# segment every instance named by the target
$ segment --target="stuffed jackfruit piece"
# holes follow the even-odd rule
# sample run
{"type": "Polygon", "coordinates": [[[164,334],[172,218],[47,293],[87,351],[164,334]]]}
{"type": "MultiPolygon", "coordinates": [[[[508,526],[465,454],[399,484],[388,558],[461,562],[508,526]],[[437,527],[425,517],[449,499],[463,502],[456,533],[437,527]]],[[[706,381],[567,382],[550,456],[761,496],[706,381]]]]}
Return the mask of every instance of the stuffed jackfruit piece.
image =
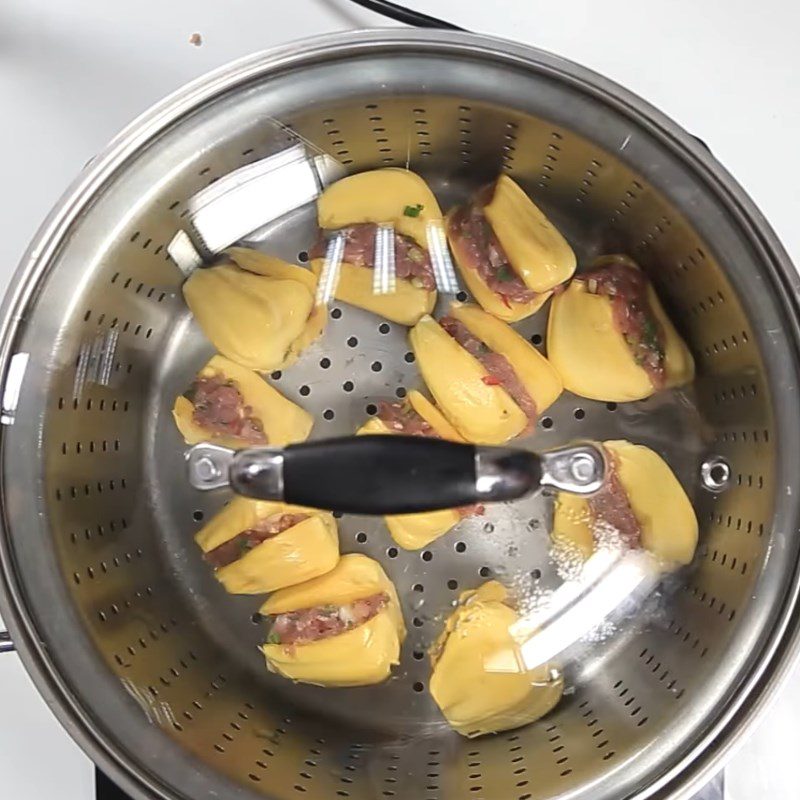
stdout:
{"type": "Polygon", "coordinates": [[[244,270],[231,261],[213,267],[194,270],[183,286],[183,294],[188,306],[205,335],[222,355],[247,368],[263,372],[284,368],[296,360],[300,351],[320,332],[325,319],[314,312],[314,289],[310,283],[317,280],[310,272],[265,256],[259,259],[253,251],[245,258],[242,248],[233,248],[236,258],[249,266],[244,270]],[[257,265],[263,268],[263,274],[250,270],[257,265]]]}
{"type": "Polygon", "coordinates": [[[690,383],[694,378],[694,362],[691,354],[666,314],[654,289],[644,274],[629,257],[613,254],[597,260],[591,270],[576,277],[565,291],[553,300],[548,325],[548,358],[561,374],[566,389],[578,395],[595,400],[622,402],[644,399],[660,390],[690,383]]]}
{"type": "MultiPolygon", "coordinates": [[[[357,431],[357,435],[367,434],[406,435],[431,437],[460,442],[465,441],[434,405],[418,391],[412,390],[403,401],[378,403],[376,416],[372,418],[357,431]]],[[[472,505],[467,507],[399,515],[391,515],[384,518],[390,533],[395,542],[405,549],[413,550],[420,549],[448,532],[465,517],[484,513],[482,505],[472,505]]]]}
{"type": "Polygon", "coordinates": [[[526,667],[512,632],[519,619],[517,612],[509,604],[506,589],[496,581],[489,581],[476,590],[462,593],[458,607],[447,620],[445,629],[431,650],[432,673],[430,680],[431,695],[450,725],[459,733],[470,738],[515,728],[528,724],[545,715],[557,705],[563,693],[563,677],[552,665],[546,664],[530,668],[526,667]]]}
{"type": "Polygon", "coordinates": [[[347,176],[328,187],[318,199],[318,221],[322,234],[311,252],[311,268],[318,277],[322,273],[328,244],[333,237],[343,236],[344,249],[334,295],[338,299],[367,310],[400,324],[413,325],[424,315],[432,311],[436,301],[436,285],[429,250],[429,239],[437,229],[443,235],[443,219],[437,200],[423,179],[407,169],[384,168],[347,176]],[[373,288],[376,233],[381,224],[391,224],[394,229],[394,254],[396,281],[393,291],[377,295],[373,288]]]}
{"type": "Polygon", "coordinates": [[[690,501],[676,477],[661,457],[649,448],[623,440],[602,442],[610,469],[604,488],[589,499],[560,492],[555,503],[552,537],[556,547],[564,548],[584,561],[599,547],[626,548],[644,548],[657,558],[666,570],[692,562],[698,540],[698,522],[690,501]]]}
{"type": "Polygon", "coordinates": [[[490,185],[482,188],[465,204],[452,209],[447,216],[447,235],[457,266],[472,295],[485,311],[507,322],[519,321],[535,313],[550,297],[554,288],[568,280],[575,271],[576,257],[565,239],[520,187],[508,175],[501,175],[490,185]]]}
{"type": "Polygon", "coordinates": [[[465,440],[482,444],[500,444],[532,430],[540,413],[552,404],[562,391],[561,377],[550,363],[529,343],[506,324],[474,305],[453,303],[448,314],[437,322],[429,317],[424,318],[410,331],[410,339],[422,376],[443,414],[465,440]]]}
{"type": "Polygon", "coordinates": [[[193,445],[202,442],[211,442],[234,449],[258,446],[281,446],[306,440],[311,430],[314,420],[310,414],[286,398],[254,372],[239,365],[222,356],[216,355],[199,371],[187,391],[176,398],[173,409],[173,417],[187,444],[193,445]]]}
{"type": "Polygon", "coordinates": [[[339,547],[336,521],[330,513],[277,502],[259,501],[237,496],[210,520],[194,537],[203,552],[203,558],[215,569],[215,576],[231,594],[257,594],[275,591],[323,575],[335,567],[339,558],[339,547]]]}
{"type": "MultiPolygon", "coordinates": [[[[278,280],[292,280],[301,282],[309,291],[313,298],[316,294],[317,278],[311,270],[292,264],[250,248],[232,247],[225,252],[241,269],[270,278],[278,280]]],[[[282,366],[286,367],[293,363],[307,347],[320,338],[327,323],[328,313],[325,304],[314,304],[301,333],[290,345],[290,352],[282,366]]]]}
{"type": "Polygon", "coordinates": [[[295,681],[326,686],[358,686],[379,683],[388,677],[393,666],[399,664],[400,650],[406,631],[395,587],[377,562],[361,554],[349,554],[341,557],[336,567],[325,575],[274,593],[259,610],[261,614],[270,619],[270,629],[262,649],[269,670],[295,681]]]}

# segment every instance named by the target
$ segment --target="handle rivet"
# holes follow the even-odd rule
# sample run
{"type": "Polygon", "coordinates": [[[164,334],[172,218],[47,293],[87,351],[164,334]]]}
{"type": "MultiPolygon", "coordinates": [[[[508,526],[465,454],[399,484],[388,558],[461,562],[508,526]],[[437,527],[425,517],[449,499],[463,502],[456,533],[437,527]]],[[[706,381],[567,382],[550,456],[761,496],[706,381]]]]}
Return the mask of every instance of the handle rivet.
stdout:
{"type": "Polygon", "coordinates": [[[217,479],[221,476],[221,472],[217,466],[211,458],[207,456],[203,456],[195,461],[195,468],[197,477],[201,480],[206,481],[217,479]]]}
{"type": "Polygon", "coordinates": [[[570,465],[571,474],[575,481],[581,484],[586,484],[595,480],[597,475],[596,462],[589,454],[584,453],[580,453],[573,456],[570,465]]]}

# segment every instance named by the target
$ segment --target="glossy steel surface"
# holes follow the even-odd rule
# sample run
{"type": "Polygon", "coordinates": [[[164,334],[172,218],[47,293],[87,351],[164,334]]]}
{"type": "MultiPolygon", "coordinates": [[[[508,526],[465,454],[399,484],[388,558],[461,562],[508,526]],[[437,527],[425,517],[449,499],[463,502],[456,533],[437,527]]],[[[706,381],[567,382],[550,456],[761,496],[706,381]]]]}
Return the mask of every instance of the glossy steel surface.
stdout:
{"type": "MultiPolygon", "coordinates": [[[[797,508],[790,491],[800,449],[795,276],[779,244],[743,193],[703,149],[664,117],[604,79],[542,52],[472,36],[382,31],[322,39],[237,63],[178,93],[129,129],[90,168],[45,224],[6,303],[2,329],[3,375],[14,352],[31,353],[13,424],[3,430],[2,610],[30,672],[78,741],[134,795],[144,797],[316,797],[547,798],[680,797],[709,776],[787,669],[796,646],[797,508]],[[197,527],[226,497],[195,493],[183,480],[183,449],[168,413],[173,400],[210,353],[179,297],[182,272],[164,256],[191,195],[216,177],[283,148],[292,140],[287,127],[352,169],[409,164],[427,177],[445,206],[503,169],[523,183],[574,245],[581,260],[611,249],[628,251],[649,270],[698,361],[695,389],[616,408],[564,396],[541,418],[536,448],[582,439],[632,438],[663,454],[697,502],[702,541],[694,566],[659,590],[645,614],[594,646],[567,675],[572,691],[551,717],[512,734],[467,743],[446,730],[423,689],[429,673],[424,654],[455,594],[493,575],[505,579],[525,598],[548,592],[561,580],[547,556],[548,498],[490,509],[418,554],[394,550],[381,522],[342,518],[341,547],[379,557],[398,587],[411,633],[400,671],[386,686],[333,692],[293,686],[266,675],[255,648],[264,630],[250,622],[254,599],[225,597],[190,540],[197,527]],[[107,382],[87,384],[73,397],[77,354],[113,329],[119,337],[107,382]],[[699,490],[699,464],[720,455],[732,466],[732,487],[719,496],[699,490]]],[[[316,436],[354,431],[377,400],[420,385],[401,328],[336,302],[324,340],[286,373],[270,377],[281,391],[316,414],[316,436]]],[[[308,251],[314,235],[313,211],[303,209],[251,238],[256,244],[293,261],[308,251]]],[[[518,328],[541,347],[545,311],[518,328]]]]}

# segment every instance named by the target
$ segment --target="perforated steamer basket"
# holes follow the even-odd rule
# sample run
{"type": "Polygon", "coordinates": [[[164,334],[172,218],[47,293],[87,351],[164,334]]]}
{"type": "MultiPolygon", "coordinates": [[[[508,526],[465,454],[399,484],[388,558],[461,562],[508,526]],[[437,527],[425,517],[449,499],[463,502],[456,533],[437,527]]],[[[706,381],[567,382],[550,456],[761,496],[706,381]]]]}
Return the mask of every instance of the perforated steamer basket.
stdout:
{"type": "MultiPolygon", "coordinates": [[[[795,477],[799,451],[797,277],[774,235],[743,192],[698,142],[644,102],[595,74],[543,52],[473,35],[401,30],[355,33],[317,39],[237,62],[181,90],[134,123],[91,163],[41,228],[6,299],[2,332],[4,394],[3,460],[2,611],[27,668],[56,714],[87,752],[134,796],[152,798],[379,798],[521,800],[683,796],[710,775],[775,689],[796,651],[798,513],[795,477]],[[181,223],[187,198],[216,178],[295,141],[289,130],[356,170],[407,163],[428,178],[445,206],[502,170],[521,182],[570,239],[582,261],[602,251],[628,251],[648,270],[698,361],[694,388],[615,408],[565,395],[546,413],[532,441],[540,448],[580,437],[626,437],[662,452],[696,501],[702,536],[695,563],[665,586],[650,612],[598,644],[582,663],[569,666],[567,696],[549,717],[515,732],[469,741],[447,730],[428,695],[426,650],[456,594],[493,575],[525,592],[553,587],[559,582],[547,557],[548,498],[492,509],[418,553],[395,549],[379,519],[341,518],[341,548],[379,557],[399,589],[410,633],[397,674],[386,685],[342,691],[296,686],[267,674],[256,648],[265,631],[250,620],[261,599],[226,596],[202,563],[191,534],[226,497],[194,493],[185,481],[181,443],[169,416],[172,400],[211,352],[181,301],[181,275],[164,248],[181,223]],[[74,400],[79,353],[117,341],[109,387],[88,383],[74,400]],[[699,488],[699,465],[708,456],[723,456],[732,467],[731,487],[719,495],[699,488]]],[[[353,432],[376,400],[420,385],[402,328],[336,302],[323,340],[290,369],[270,379],[316,415],[315,436],[353,432]]],[[[314,239],[314,211],[309,207],[253,235],[254,243],[295,261],[314,239]]],[[[546,310],[518,327],[538,345],[544,330],[546,310]]]]}

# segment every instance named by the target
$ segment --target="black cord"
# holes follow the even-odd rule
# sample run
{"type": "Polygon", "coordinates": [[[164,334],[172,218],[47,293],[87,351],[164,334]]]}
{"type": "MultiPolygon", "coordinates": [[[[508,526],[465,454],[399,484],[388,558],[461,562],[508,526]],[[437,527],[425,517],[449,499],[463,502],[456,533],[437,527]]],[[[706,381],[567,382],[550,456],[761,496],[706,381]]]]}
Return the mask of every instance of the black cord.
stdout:
{"type": "Polygon", "coordinates": [[[350,0],[355,4],[374,12],[395,20],[415,27],[454,30],[460,31],[465,29],[451,23],[423,13],[411,10],[388,0],[350,0]]]}

